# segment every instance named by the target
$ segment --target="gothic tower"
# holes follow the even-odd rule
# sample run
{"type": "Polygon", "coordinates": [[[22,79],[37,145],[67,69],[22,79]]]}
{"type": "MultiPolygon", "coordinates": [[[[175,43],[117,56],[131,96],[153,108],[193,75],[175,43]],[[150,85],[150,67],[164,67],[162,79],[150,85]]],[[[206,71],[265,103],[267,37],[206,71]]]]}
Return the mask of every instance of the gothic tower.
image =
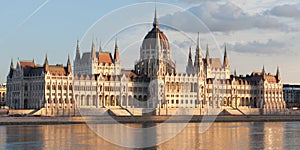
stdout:
{"type": "Polygon", "coordinates": [[[189,53],[188,60],[186,68],[186,73],[190,74],[194,74],[194,68],[193,64],[191,50],[191,46],[189,49],[189,53]]]}
{"type": "Polygon", "coordinates": [[[198,33],[197,44],[195,57],[194,66],[194,70],[196,74],[197,72],[198,76],[202,76],[203,70],[203,64],[202,55],[202,51],[200,43],[200,35],[198,31],[198,33]]]}
{"type": "MultiPolygon", "coordinates": [[[[115,44],[114,57],[115,72],[115,74],[116,74],[120,75],[121,73],[121,65],[119,56],[118,43],[116,38],[115,44]]],[[[102,50],[101,45],[100,47],[101,52],[102,50]]]]}

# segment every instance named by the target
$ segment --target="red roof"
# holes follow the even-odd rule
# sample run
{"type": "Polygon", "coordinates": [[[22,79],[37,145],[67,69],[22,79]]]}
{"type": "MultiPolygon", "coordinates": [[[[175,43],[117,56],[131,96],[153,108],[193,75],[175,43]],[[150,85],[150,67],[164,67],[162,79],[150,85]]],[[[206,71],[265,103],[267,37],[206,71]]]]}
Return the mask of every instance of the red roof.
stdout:
{"type": "Polygon", "coordinates": [[[58,76],[56,75],[62,76],[66,76],[67,74],[66,70],[63,65],[58,65],[54,66],[49,66],[49,71],[51,75],[55,75],[58,76]]]}
{"type": "Polygon", "coordinates": [[[34,62],[32,61],[30,62],[20,61],[20,64],[22,68],[29,67],[30,67],[34,68],[35,66],[34,62]]]}
{"type": "Polygon", "coordinates": [[[276,83],[277,81],[276,77],[272,75],[266,75],[266,80],[270,83],[276,83]]]}
{"type": "Polygon", "coordinates": [[[111,53],[107,52],[100,52],[98,60],[99,60],[99,63],[109,63],[109,64],[113,63],[113,59],[112,58],[111,53]]]}

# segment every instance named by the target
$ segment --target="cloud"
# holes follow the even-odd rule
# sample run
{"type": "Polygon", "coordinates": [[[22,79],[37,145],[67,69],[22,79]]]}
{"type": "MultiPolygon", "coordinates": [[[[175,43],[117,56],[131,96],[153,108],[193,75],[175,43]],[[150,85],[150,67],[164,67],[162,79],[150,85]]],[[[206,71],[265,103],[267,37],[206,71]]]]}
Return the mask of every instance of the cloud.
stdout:
{"type": "Polygon", "coordinates": [[[275,18],[273,18],[267,15],[259,14],[251,15],[245,12],[240,8],[233,4],[228,2],[224,4],[220,3],[212,2],[203,2],[202,4],[188,9],[187,10],[164,16],[160,18],[160,21],[187,32],[207,32],[211,31],[216,32],[231,32],[241,30],[245,30],[254,28],[263,29],[270,29],[284,31],[291,31],[292,29],[285,24],[281,23],[275,18]],[[205,27],[207,25],[208,29],[205,27]]]}
{"type": "Polygon", "coordinates": [[[274,41],[276,40],[269,39],[267,42],[253,41],[245,43],[242,43],[238,42],[234,44],[228,44],[228,48],[233,51],[240,53],[250,53],[266,55],[272,55],[276,54],[276,55],[281,53],[281,54],[285,53],[289,51],[286,47],[286,44],[282,42],[274,41]]]}
{"type": "Polygon", "coordinates": [[[292,5],[287,4],[283,5],[277,6],[273,8],[272,9],[265,12],[267,14],[268,14],[280,17],[288,17],[300,19],[300,10],[296,5],[292,5]]]}
{"type": "Polygon", "coordinates": [[[190,41],[180,41],[176,40],[171,44],[173,44],[179,48],[186,48],[192,45],[193,43],[190,41]]]}

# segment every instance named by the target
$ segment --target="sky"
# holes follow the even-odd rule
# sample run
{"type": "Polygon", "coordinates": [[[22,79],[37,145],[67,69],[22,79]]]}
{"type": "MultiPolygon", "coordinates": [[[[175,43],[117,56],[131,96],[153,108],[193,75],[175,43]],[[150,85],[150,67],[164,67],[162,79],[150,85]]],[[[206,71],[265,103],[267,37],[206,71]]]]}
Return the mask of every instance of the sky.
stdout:
{"type": "Polygon", "coordinates": [[[179,71],[183,71],[187,62],[187,57],[189,46],[195,52],[197,33],[200,32],[201,46],[205,56],[205,48],[208,44],[211,57],[223,57],[223,50],[226,43],[232,74],[235,68],[238,74],[247,75],[254,71],[261,71],[264,65],[267,73],[275,74],[277,66],[279,66],[283,83],[300,83],[300,70],[298,66],[300,59],[300,3],[296,0],[250,0],[161,0],[153,1],[139,0],[121,0],[103,1],[95,0],[85,1],[81,0],[77,1],[66,0],[62,1],[56,0],[35,0],[19,1],[0,1],[0,52],[0,82],[5,82],[8,73],[11,59],[16,66],[17,60],[33,60],[39,64],[43,64],[47,53],[50,64],[66,64],[68,55],[73,59],[75,55],[76,41],[80,40],[80,52],[90,52],[92,39],[99,48],[100,43],[105,51],[113,52],[116,38],[119,46],[122,68],[132,69],[135,62],[139,57],[139,49],[143,39],[152,26],[155,5],[156,5],[160,29],[167,35],[172,48],[172,56],[176,63],[179,71]]]}

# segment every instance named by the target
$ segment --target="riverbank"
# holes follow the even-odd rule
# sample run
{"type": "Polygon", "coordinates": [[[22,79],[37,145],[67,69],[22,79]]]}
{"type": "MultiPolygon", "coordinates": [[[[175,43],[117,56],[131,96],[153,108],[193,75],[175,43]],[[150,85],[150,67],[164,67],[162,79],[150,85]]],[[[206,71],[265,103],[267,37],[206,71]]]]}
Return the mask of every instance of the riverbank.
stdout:
{"type": "Polygon", "coordinates": [[[212,116],[152,116],[130,117],[122,117],[100,116],[76,117],[0,117],[0,125],[28,125],[43,124],[47,125],[56,124],[80,124],[93,123],[110,124],[119,122],[120,123],[161,123],[166,121],[174,123],[187,122],[265,122],[296,121],[300,121],[300,116],[294,116],[290,115],[288,116],[216,116],[218,117],[212,116]]]}

